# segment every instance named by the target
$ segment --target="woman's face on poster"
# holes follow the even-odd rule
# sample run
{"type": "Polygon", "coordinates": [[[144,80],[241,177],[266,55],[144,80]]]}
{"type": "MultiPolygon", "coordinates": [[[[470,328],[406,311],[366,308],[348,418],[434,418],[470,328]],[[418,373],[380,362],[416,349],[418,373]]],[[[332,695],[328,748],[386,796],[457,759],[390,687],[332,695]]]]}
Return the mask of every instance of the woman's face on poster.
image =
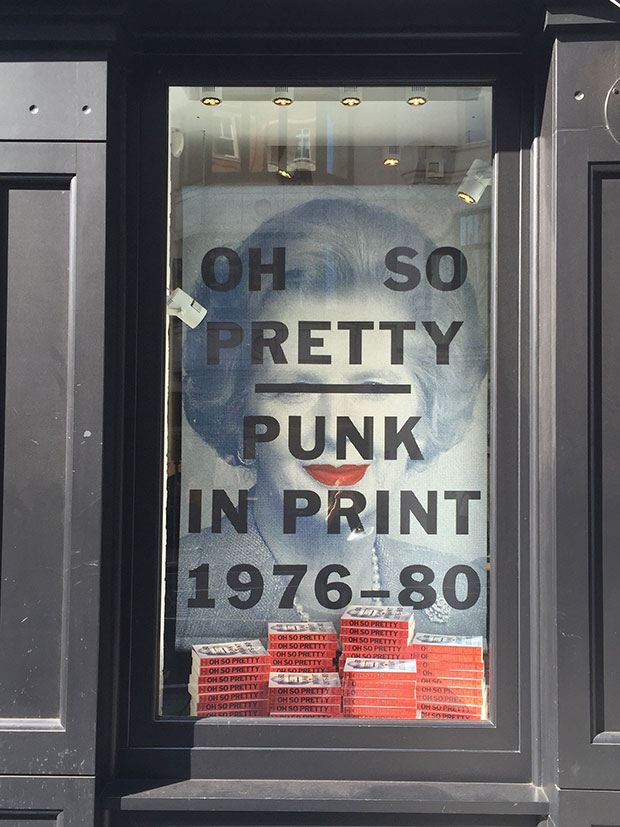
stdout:
{"type": "MultiPolygon", "coordinates": [[[[282,345],[288,364],[275,364],[266,350],[263,365],[254,365],[246,406],[246,415],[274,417],[280,425],[280,436],[273,441],[257,445],[257,482],[262,497],[266,493],[281,497],[283,490],[311,490],[320,494],[322,501],[327,501],[327,490],[360,491],[367,499],[367,514],[373,512],[376,490],[399,490],[410,459],[404,445],[399,446],[396,459],[384,459],[385,417],[396,417],[399,429],[411,417],[424,417],[423,399],[411,368],[417,347],[430,346],[417,331],[404,331],[404,364],[392,364],[392,342],[390,330],[379,330],[379,321],[405,321],[408,313],[391,298],[335,294],[320,296],[292,291],[275,296],[265,304],[260,315],[261,320],[278,320],[287,326],[290,335],[282,345]],[[373,457],[365,458],[347,439],[345,459],[337,456],[337,417],[347,417],[360,434],[364,434],[364,418],[373,418],[373,457]],[[365,389],[362,393],[254,392],[254,383],[293,383],[358,385],[365,389]],[[323,340],[312,347],[312,355],[330,356],[329,364],[298,364],[298,333],[300,321],[331,322],[330,330],[312,330],[311,337],[323,340]],[[290,417],[301,417],[300,444],[307,451],[316,444],[317,417],[325,419],[325,448],[319,457],[301,460],[290,453],[288,436],[290,417]],[[349,330],[339,328],[339,322],[366,321],[374,320],[374,329],[361,331],[361,364],[351,364],[349,330]],[[411,385],[409,393],[380,392],[384,385],[411,385]]],[[[423,454],[424,446],[421,434],[412,431],[423,454]]]]}

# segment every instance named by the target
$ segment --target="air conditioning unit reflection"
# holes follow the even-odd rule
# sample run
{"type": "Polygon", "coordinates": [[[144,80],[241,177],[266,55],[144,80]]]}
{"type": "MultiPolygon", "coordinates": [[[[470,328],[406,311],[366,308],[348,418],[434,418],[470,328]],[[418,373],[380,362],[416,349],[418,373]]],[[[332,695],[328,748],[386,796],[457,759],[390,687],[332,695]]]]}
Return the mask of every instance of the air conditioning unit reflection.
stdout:
{"type": "Polygon", "coordinates": [[[435,147],[430,147],[426,149],[425,172],[425,177],[427,181],[432,181],[444,179],[445,163],[445,156],[443,148],[435,147]]]}

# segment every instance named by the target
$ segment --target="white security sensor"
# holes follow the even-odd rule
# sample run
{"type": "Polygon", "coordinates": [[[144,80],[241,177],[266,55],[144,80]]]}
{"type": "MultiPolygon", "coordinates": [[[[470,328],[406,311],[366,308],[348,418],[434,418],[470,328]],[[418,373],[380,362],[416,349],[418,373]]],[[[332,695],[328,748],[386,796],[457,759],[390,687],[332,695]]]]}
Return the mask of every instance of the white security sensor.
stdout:
{"type": "Polygon", "coordinates": [[[187,293],[180,288],[176,288],[169,296],[167,300],[167,309],[168,315],[176,316],[191,328],[196,328],[207,314],[207,310],[203,307],[187,293]]]}

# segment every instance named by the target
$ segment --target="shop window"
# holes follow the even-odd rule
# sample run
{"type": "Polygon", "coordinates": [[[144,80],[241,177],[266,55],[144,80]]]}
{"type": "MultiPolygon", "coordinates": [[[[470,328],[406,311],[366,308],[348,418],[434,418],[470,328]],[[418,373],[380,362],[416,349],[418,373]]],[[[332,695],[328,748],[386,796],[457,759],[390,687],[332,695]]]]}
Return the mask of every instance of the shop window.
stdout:
{"type": "Polygon", "coordinates": [[[490,422],[492,383],[490,324],[492,241],[492,88],[439,86],[427,89],[424,105],[409,105],[406,87],[365,88],[359,104],[345,106],[338,87],[296,88],[289,105],[276,106],[269,88],[223,87],[220,104],[208,107],[182,87],[170,87],[169,126],[183,136],[171,153],[164,471],[165,487],[159,715],[165,718],[264,718],[266,723],[300,717],[322,726],[337,718],[347,721],[395,719],[412,726],[489,721],[489,662],[494,634],[490,611],[495,560],[490,535],[489,490],[496,448],[490,422]],[[211,145],[212,157],[194,148],[211,145]]]}

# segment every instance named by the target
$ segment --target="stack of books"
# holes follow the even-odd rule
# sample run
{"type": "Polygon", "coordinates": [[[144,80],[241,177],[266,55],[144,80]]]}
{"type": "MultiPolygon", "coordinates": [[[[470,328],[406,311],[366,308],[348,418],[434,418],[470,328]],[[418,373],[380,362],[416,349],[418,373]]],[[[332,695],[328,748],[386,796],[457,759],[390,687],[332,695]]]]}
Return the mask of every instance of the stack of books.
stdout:
{"type": "Polygon", "coordinates": [[[269,622],[268,627],[268,646],[271,657],[272,670],[283,672],[326,673],[337,671],[337,649],[338,645],[336,628],[332,622],[269,622]]]}
{"type": "Polygon", "coordinates": [[[378,607],[355,605],[350,607],[341,618],[340,627],[341,654],[340,667],[341,674],[347,658],[363,658],[398,659],[403,660],[412,658],[410,646],[414,632],[414,611],[412,607],[392,606],[378,607]]]}
{"type": "Polygon", "coordinates": [[[266,716],[269,710],[268,687],[271,657],[260,641],[256,640],[194,645],[192,649],[192,669],[188,686],[190,697],[190,714],[194,716],[253,717],[266,716]]]}
{"type": "Polygon", "coordinates": [[[484,641],[482,637],[464,637],[429,634],[416,634],[411,646],[418,668],[417,699],[421,719],[484,720],[487,716],[487,694],[484,675],[483,653],[484,641]]]}
{"type": "Polygon", "coordinates": [[[269,704],[270,716],[283,717],[341,717],[341,703],[342,689],[340,679],[336,673],[286,672],[272,672],[269,679],[269,704]]]}
{"type": "Polygon", "coordinates": [[[415,660],[368,659],[364,658],[347,658],[343,671],[343,712],[345,717],[372,718],[399,718],[414,719],[418,717],[416,694],[416,682],[417,672],[415,660]]]}

